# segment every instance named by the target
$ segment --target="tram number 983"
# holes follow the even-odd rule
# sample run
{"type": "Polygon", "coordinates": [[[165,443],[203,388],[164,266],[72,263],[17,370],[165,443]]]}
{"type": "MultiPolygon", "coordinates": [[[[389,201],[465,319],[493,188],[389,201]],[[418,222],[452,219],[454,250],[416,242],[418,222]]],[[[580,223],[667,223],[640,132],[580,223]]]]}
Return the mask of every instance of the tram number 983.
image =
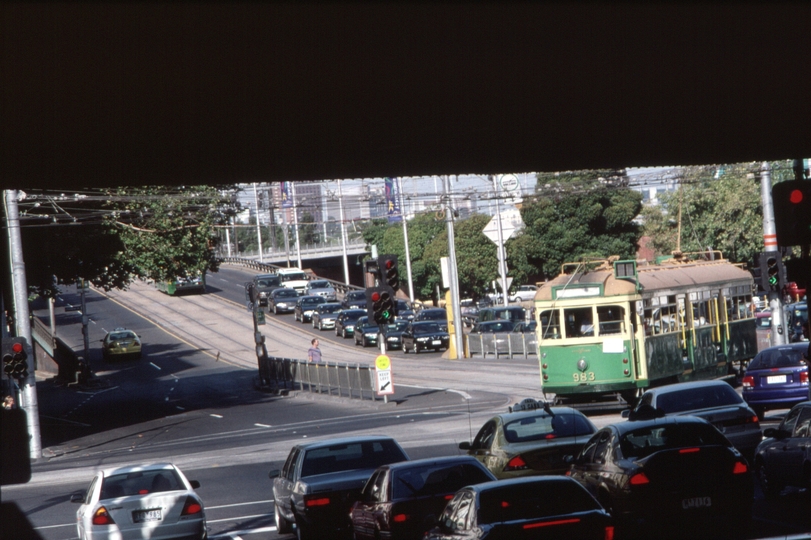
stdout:
{"type": "Polygon", "coordinates": [[[574,382],[581,382],[596,381],[595,372],[582,372],[580,373],[573,373],[574,382]]]}

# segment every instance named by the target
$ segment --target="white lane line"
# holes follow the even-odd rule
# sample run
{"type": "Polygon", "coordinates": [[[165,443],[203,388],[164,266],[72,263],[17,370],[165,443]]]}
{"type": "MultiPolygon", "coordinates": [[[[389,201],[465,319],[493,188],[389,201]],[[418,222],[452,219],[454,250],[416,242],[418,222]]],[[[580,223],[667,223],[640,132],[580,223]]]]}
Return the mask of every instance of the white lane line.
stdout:
{"type": "MultiPolygon", "coordinates": [[[[252,515],[233,517],[215,520],[206,519],[206,523],[216,523],[228,521],[244,520],[251,519],[267,517],[268,518],[275,517],[271,514],[259,514],[255,515],[252,515]]],[[[234,531],[229,534],[238,534],[234,531]]],[[[275,525],[273,529],[275,531],[275,525]]]]}
{"type": "Polygon", "coordinates": [[[48,529],[50,529],[62,527],[74,527],[77,525],[74,523],[67,523],[69,524],[64,524],[45,526],[34,527],[35,530],[48,529]]]}
{"type": "Polygon", "coordinates": [[[213,414],[213,413],[209,415],[212,417],[219,418],[223,418],[223,416],[218,414],[213,414]]]}
{"type": "Polygon", "coordinates": [[[206,506],[205,509],[208,510],[233,507],[249,505],[260,504],[268,504],[274,502],[274,500],[264,500],[262,501],[255,501],[240,503],[229,504],[225,505],[213,506],[206,506]]]}
{"type": "Polygon", "coordinates": [[[152,362],[150,362],[150,365],[157,369],[157,370],[161,370],[161,368],[152,362]]]}
{"type": "Polygon", "coordinates": [[[238,535],[257,534],[277,531],[275,526],[270,527],[265,527],[253,529],[241,530],[209,536],[209,539],[213,540],[216,539],[224,539],[237,540],[234,535],[238,535]]]}
{"type": "Polygon", "coordinates": [[[262,427],[267,428],[273,427],[272,426],[259,423],[255,423],[254,425],[258,427],[262,427]]]}

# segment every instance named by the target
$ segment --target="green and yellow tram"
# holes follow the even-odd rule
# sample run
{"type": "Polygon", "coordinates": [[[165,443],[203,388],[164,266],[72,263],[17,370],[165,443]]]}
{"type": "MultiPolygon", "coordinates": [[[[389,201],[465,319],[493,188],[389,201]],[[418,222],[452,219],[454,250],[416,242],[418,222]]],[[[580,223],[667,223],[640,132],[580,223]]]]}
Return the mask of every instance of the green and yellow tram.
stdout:
{"type": "Polygon", "coordinates": [[[742,368],[757,352],[756,328],[752,298],[753,278],[745,269],[722,258],[716,251],[712,260],[691,260],[682,253],[650,265],[645,261],[620,261],[617,257],[606,260],[564,264],[560,276],[540,285],[535,300],[541,381],[544,393],[573,401],[587,401],[619,393],[629,403],[647,387],[689,380],[719,378],[733,374],[736,364],[742,368]]]}
{"type": "Polygon", "coordinates": [[[205,278],[205,273],[194,277],[186,278],[180,277],[174,280],[160,281],[156,281],[155,285],[158,290],[170,295],[174,296],[186,293],[205,293],[206,289],[205,278]]]}

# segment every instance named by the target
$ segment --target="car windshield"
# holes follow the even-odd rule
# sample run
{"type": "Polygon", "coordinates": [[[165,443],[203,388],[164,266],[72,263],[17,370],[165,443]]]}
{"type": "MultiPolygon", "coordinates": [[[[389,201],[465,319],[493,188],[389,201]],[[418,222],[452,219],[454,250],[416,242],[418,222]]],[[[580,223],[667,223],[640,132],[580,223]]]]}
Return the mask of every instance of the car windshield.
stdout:
{"type": "Polygon", "coordinates": [[[480,325],[480,331],[483,333],[489,333],[512,332],[514,329],[514,324],[510,321],[499,321],[491,323],[487,323],[480,325]]]}
{"type": "Polygon", "coordinates": [[[276,297],[297,297],[298,293],[293,289],[280,289],[276,291],[274,291],[275,298],[276,297]]]}
{"type": "Polygon", "coordinates": [[[124,331],[120,332],[112,332],[109,337],[110,341],[116,341],[130,339],[134,339],[136,336],[134,332],[128,331],[124,331]]]}
{"type": "Polygon", "coordinates": [[[100,500],[126,496],[141,495],[162,491],[181,490],[186,489],[174,469],[158,469],[156,470],[137,471],[124,474],[117,474],[104,478],[101,489],[100,500]]]}
{"type": "Polygon", "coordinates": [[[655,406],[659,409],[663,410],[666,414],[670,414],[693,410],[740,404],[742,399],[731,386],[725,383],[698,387],[663,393],[657,396],[655,406]]]}
{"type": "Polygon", "coordinates": [[[322,297],[315,297],[311,298],[303,298],[301,301],[302,306],[312,306],[324,303],[325,299],[322,297]]]}
{"type": "Polygon", "coordinates": [[[320,304],[317,309],[319,313],[333,313],[341,309],[341,304],[320,304]]]}
{"type": "Polygon", "coordinates": [[[806,361],[802,350],[789,347],[771,350],[765,350],[758,354],[750,363],[747,370],[759,369],[769,369],[785,367],[793,367],[805,365],[806,361]]]}
{"type": "Polygon", "coordinates": [[[280,285],[281,280],[277,277],[273,278],[269,278],[261,279],[257,282],[257,287],[267,287],[276,286],[280,285]]]}
{"type": "Polygon", "coordinates": [[[308,276],[303,272],[294,272],[292,273],[281,274],[281,279],[286,282],[288,281],[301,280],[306,281],[308,276]]]}
{"type": "Polygon", "coordinates": [[[442,327],[437,323],[428,323],[426,324],[413,325],[413,330],[414,334],[424,334],[435,333],[444,331],[442,327]]]}
{"type": "Polygon", "coordinates": [[[508,442],[513,443],[542,440],[551,440],[561,437],[569,437],[577,435],[588,435],[596,430],[580,415],[576,413],[558,413],[553,416],[543,413],[537,415],[526,417],[506,423],[503,430],[505,438],[508,442]]]}
{"type": "Polygon", "coordinates": [[[430,310],[425,310],[420,313],[419,316],[421,320],[443,320],[447,318],[447,315],[444,309],[428,309],[430,310]]]}
{"type": "Polygon", "coordinates": [[[465,486],[490,481],[491,477],[478,466],[467,463],[454,465],[440,464],[429,464],[409,467],[404,469],[396,469],[392,474],[392,499],[396,500],[400,499],[454,493],[465,486]]]}
{"type": "Polygon", "coordinates": [[[330,288],[330,286],[329,282],[325,281],[310,281],[309,284],[309,288],[311,289],[315,289],[330,288]]]}
{"type": "Polygon", "coordinates": [[[392,324],[388,324],[387,327],[388,331],[403,331],[407,328],[408,324],[408,321],[398,321],[392,324]]]}
{"type": "Polygon", "coordinates": [[[620,448],[624,457],[628,459],[636,459],[645,457],[657,451],[693,446],[700,446],[713,445],[730,446],[729,441],[711,424],[694,422],[696,423],[678,423],[666,425],[654,425],[633,430],[623,435],[620,440],[620,448]]]}
{"type": "Polygon", "coordinates": [[[344,311],[345,315],[345,320],[350,321],[355,321],[366,314],[366,310],[351,310],[347,311],[344,311]]]}
{"type": "Polygon", "coordinates": [[[352,291],[348,293],[347,292],[346,299],[351,301],[360,300],[365,300],[365,291],[352,291]]]}
{"type": "Polygon", "coordinates": [[[477,518],[480,525],[484,524],[541,518],[599,509],[600,505],[587,491],[574,481],[560,480],[517,484],[484,491],[480,496],[480,505],[477,518]]]}

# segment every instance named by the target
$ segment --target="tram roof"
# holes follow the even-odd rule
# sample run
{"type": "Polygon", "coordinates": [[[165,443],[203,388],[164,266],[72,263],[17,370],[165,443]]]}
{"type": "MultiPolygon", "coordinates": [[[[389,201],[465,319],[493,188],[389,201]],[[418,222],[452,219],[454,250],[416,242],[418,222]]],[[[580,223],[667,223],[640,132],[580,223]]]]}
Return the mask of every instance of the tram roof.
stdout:
{"type": "MultiPolygon", "coordinates": [[[[637,273],[642,291],[660,291],[664,294],[672,292],[687,292],[712,285],[720,287],[737,282],[746,281],[751,282],[752,278],[750,272],[722,258],[721,260],[683,262],[672,260],[665,261],[660,264],[651,264],[646,261],[637,261],[637,273]]],[[[613,270],[606,265],[587,272],[563,273],[548,282],[540,284],[535,300],[552,300],[553,290],[560,287],[573,288],[598,285],[602,285],[604,297],[631,295],[637,293],[634,281],[614,278],[613,270]]]]}

